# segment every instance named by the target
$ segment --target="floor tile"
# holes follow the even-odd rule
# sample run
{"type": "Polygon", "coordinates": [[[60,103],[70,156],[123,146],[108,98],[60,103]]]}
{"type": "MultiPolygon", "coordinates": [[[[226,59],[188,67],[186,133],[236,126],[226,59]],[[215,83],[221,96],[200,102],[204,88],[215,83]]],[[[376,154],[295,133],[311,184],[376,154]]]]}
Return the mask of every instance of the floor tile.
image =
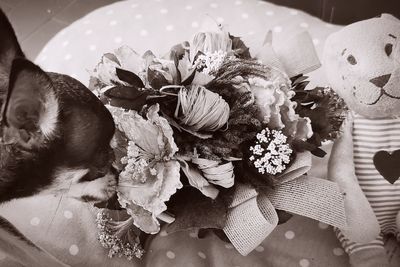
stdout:
{"type": "Polygon", "coordinates": [[[39,27],[49,21],[53,16],[61,11],[75,0],[36,0],[34,1],[28,1],[21,3],[18,7],[14,7],[8,15],[13,26],[18,36],[19,40],[23,40],[29,37],[29,35],[36,31],[39,27]]]}
{"type": "Polygon", "coordinates": [[[12,7],[6,4],[0,2],[0,8],[4,11],[6,15],[8,15],[12,9],[12,7]]]}
{"type": "Polygon", "coordinates": [[[51,19],[41,26],[32,34],[21,43],[22,48],[29,59],[34,60],[35,58],[47,42],[58,32],[62,29],[68,25],[53,19],[51,19]]]}
{"type": "Polygon", "coordinates": [[[61,21],[63,21],[67,23],[71,23],[87,14],[95,9],[118,1],[119,0],[79,0],[81,1],[76,1],[67,7],[65,9],[55,16],[55,18],[61,21]]]}
{"type": "Polygon", "coordinates": [[[0,6],[5,12],[9,18],[13,26],[17,36],[26,54],[30,59],[34,59],[47,42],[59,31],[81,17],[98,8],[112,3],[119,0],[0,0],[0,6]]]}
{"type": "Polygon", "coordinates": [[[0,6],[2,6],[2,4],[8,5],[9,7],[13,8],[18,6],[26,1],[27,0],[0,0],[0,6]]]}

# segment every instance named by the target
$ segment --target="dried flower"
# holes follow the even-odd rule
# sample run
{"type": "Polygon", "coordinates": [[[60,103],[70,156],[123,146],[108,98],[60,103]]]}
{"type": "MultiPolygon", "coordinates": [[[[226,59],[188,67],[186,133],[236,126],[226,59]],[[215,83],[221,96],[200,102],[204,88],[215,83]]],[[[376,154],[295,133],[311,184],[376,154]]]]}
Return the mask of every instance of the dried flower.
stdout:
{"type": "Polygon", "coordinates": [[[104,210],[100,210],[97,215],[96,221],[98,230],[98,239],[101,245],[105,248],[109,249],[108,257],[112,258],[112,257],[116,256],[120,257],[125,256],[128,260],[132,260],[135,258],[141,258],[145,252],[141,246],[138,237],[134,231],[134,227],[131,219],[122,222],[114,221],[104,210]]]}
{"type": "Polygon", "coordinates": [[[248,149],[251,151],[251,155],[249,158],[250,161],[259,173],[263,174],[267,173],[268,174],[275,175],[281,173],[285,170],[287,166],[290,162],[290,157],[293,151],[292,150],[287,142],[287,138],[281,131],[277,130],[270,130],[266,128],[256,135],[256,143],[248,149]]]}
{"type": "Polygon", "coordinates": [[[166,120],[158,115],[159,105],[154,105],[149,108],[147,115],[147,120],[134,111],[125,111],[121,109],[110,107],[110,110],[115,120],[118,129],[124,133],[129,141],[127,155],[121,159],[123,164],[126,164],[125,169],[120,173],[118,189],[118,196],[121,204],[133,218],[133,223],[142,230],[147,233],[153,234],[159,232],[160,226],[157,218],[167,209],[165,203],[176,191],[182,187],[179,174],[180,166],[178,162],[172,158],[178,150],[174,141],[172,128],[166,120]]]}
{"type": "Polygon", "coordinates": [[[227,54],[227,53],[221,50],[220,50],[210,53],[206,53],[198,56],[194,64],[196,66],[197,70],[205,74],[210,75],[217,71],[224,61],[227,54]]]}
{"type": "Polygon", "coordinates": [[[219,28],[214,31],[202,32],[196,33],[192,39],[190,46],[190,61],[193,62],[196,55],[200,52],[205,54],[209,53],[210,54],[215,52],[220,51],[227,53],[232,50],[232,41],[229,36],[228,32],[219,28]]]}
{"type": "Polygon", "coordinates": [[[100,82],[106,86],[112,86],[117,82],[125,85],[125,83],[119,79],[116,73],[116,68],[124,69],[136,74],[144,81],[145,77],[146,61],[136,52],[130,48],[126,46],[122,46],[113,53],[106,54],[102,57],[101,61],[95,68],[91,73],[92,78],[97,78],[100,82]]]}
{"type": "MultiPolygon", "coordinates": [[[[116,67],[130,72],[138,76],[142,81],[146,88],[151,87],[155,74],[159,75],[168,83],[175,83],[177,80],[177,70],[175,66],[174,61],[158,58],[150,51],[145,52],[142,56],[128,46],[123,46],[117,49],[116,49],[114,53],[108,53],[103,56],[100,62],[91,73],[91,80],[96,79],[97,85],[103,85],[103,87],[112,86],[116,84],[125,85],[130,85],[125,81],[122,80],[117,76],[116,67]]],[[[100,90],[103,88],[90,88],[100,90]]]]}
{"type": "Polygon", "coordinates": [[[252,91],[255,96],[256,103],[260,106],[263,122],[273,129],[280,129],[287,136],[302,140],[306,140],[311,137],[313,133],[311,125],[311,121],[307,118],[302,118],[295,112],[296,102],[291,100],[295,93],[290,88],[290,80],[282,73],[275,71],[275,75],[268,80],[257,77],[252,77],[248,78],[248,82],[252,91]]]}
{"type": "Polygon", "coordinates": [[[201,138],[206,138],[211,137],[211,135],[198,133],[199,131],[212,132],[219,130],[225,126],[229,118],[230,108],[226,101],[219,95],[209,90],[202,86],[197,85],[193,85],[189,88],[182,87],[179,92],[177,104],[174,116],[178,121],[181,129],[201,138]]]}

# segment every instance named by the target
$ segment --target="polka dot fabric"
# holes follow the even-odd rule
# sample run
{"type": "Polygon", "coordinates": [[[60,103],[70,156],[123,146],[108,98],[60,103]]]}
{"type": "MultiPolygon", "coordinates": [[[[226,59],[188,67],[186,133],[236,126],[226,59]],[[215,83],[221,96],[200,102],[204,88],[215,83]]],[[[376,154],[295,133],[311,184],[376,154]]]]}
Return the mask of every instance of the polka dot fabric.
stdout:
{"type": "MultiPolygon", "coordinates": [[[[280,226],[259,246],[246,257],[239,255],[231,244],[225,243],[212,234],[198,240],[196,231],[191,231],[169,234],[163,230],[146,244],[147,253],[142,261],[136,260],[129,262],[124,259],[107,259],[107,250],[102,248],[96,238],[97,232],[95,224],[96,210],[83,203],[62,197],[49,196],[25,199],[11,202],[0,207],[0,214],[8,219],[29,238],[63,261],[73,266],[108,266],[161,267],[165,266],[226,267],[270,266],[301,267],[322,266],[327,267],[348,266],[348,257],[341,248],[333,233],[331,227],[303,217],[295,216],[287,223],[280,226]]],[[[194,0],[157,0],[140,1],[136,0],[118,2],[95,11],[64,29],[47,44],[36,60],[44,69],[68,74],[88,85],[89,74],[102,55],[122,45],[129,45],[141,54],[149,49],[161,55],[167,52],[172,45],[190,38],[199,29],[206,14],[227,26],[232,34],[242,37],[254,52],[260,47],[267,31],[271,29],[274,33],[274,44],[278,45],[296,33],[306,30],[310,32],[318,53],[321,53],[324,41],[328,35],[339,27],[321,21],[300,11],[274,5],[263,1],[247,0],[198,1],[194,0]]],[[[316,161],[311,173],[323,178],[326,172],[326,161],[316,161]]],[[[0,266],[19,266],[0,252],[0,266]]],[[[320,72],[316,71],[313,75],[314,82],[320,85],[326,83],[320,72]]]]}
{"type": "MultiPolygon", "coordinates": [[[[303,12],[271,4],[264,1],[249,0],[245,1],[222,0],[218,1],[205,0],[201,1],[191,0],[169,0],[155,1],[136,0],[132,1],[122,1],[99,9],[72,24],[54,37],[45,47],[36,60],[44,69],[68,74],[88,85],[89,73],[105,52],[109,52],[123,45],[128,45],[140,53],[150,50],[160,55],[166,53],[171,46],[179,42],[190,39],[201,27],[202,23],[206,16],[212,17],[215,21],[224,25],[233,34],[241,37],[251,48],[253,52],[260,48],[268,30],[272,30],[274,34],[274,45],[285,42],[295,34],[305,30],[310,32],[318,52],[321,53],[324,41],[329,34],[340,27],[328,24],[303,12]]],[[[322,73],[319,69],[314,74],[317,83],[321,84],[325,83],[322,73]]]]}
{"type": "MultiPolygon", "coordinates": [[[[101,247],[96,239],[95,215],[97,210],[78,201],[52,196],[18,200],[1,207],[0,214],[6,217],[28,237],[57,257],[73,266],[129,266],[140,267],[149,266],[153,267],[174,266],[216,267],[249,266],[294,266],[298,267],[307,266],[347,266],[348,258],[333,234],[331,227],[327,226],[306,218],[295,216],[287,223],[279,226],[270,236],[251,253],[247,256],[241,256],[231,244],[223,242],[217,237],[210,233],[200,240],[195,230],[170,234],[163,230],[157,235],[152,237],[146,245],[146,255],[141,261],[137,260],[131,262],[117,258],[111,260],[107,258],[107,251],[101,247]]],[[[0,266],[19,266],[4,256],[0,253],[0,266]]]]}

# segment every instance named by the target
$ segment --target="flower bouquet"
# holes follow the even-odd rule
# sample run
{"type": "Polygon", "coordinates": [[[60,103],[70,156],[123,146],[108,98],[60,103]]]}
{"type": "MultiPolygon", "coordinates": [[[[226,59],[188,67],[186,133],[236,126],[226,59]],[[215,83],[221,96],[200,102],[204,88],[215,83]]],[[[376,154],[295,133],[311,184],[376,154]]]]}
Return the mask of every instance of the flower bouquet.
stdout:
{"type": "Polygon", "coordinates": [[[99,239],[103,246],[110,249],[109,256],[125,256],[129,259],[143,256],[142,244],[147,235],[157,234],[163,226],[167,233],[199,228],[199,236],[210,230],[230,243],[244,256],[257,247],[279,223],[289,219],[288,213],[300,214],[341,228],[345,223],[342,194],[335,183],[305,175],[311,165],[311,154],[323,157],[324,153],[320,148],[322,141],[331,140],[337,135],[345,110],[343,103],[333,92],[325,88],[305,90],[306,76],[298,75],[290,79],[284,71],[265,62],[266,54],[271,55],[270,51],[261,51],[261,56],[253,58],[243,41],[218,26],[214,30],[196,33],[191,41],[175,45],[164,57],[158,57],[150,51],[140,55],[126,46],[104,55],[91,74],[90,87],[110,110],[116,123],[116,133],[112,143],[116,155],[115,166],[119,172],[119,183],[115,205],[102,209],[98,215],[99,239]],[[112,215],[119,209],[117,218],[112,215]]]}

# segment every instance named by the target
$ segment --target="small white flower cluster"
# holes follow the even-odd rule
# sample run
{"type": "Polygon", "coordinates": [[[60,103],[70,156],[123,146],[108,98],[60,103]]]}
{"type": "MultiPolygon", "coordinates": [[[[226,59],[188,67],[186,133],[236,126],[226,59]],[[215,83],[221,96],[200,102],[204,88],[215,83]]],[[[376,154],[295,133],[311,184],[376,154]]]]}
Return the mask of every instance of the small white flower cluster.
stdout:
{"type": "Polygon", "coordinates": [[[213,72],[216,72],[225,60],[227,53],[221,50],[211,53],[207,53],[198,56],[194,64],[197,68],[200,71],[208,75],[209,75],[213,72]]]}
{"type": "Polygon", "coordinates": [[[124,256],[130,261],[136,258],[141,259],[145,252],[141,246],[139,242],[133,242],[133,244],[128,242],[124,242],[118,237],[114,234],[115,230],[112,229],[113,220],[101,210],[97,215],[96,221],[98,230],[99,230],[98,235],[98,239],[101,245],[105,248],[109,249],[108,257],[112,258],[115,256],[121,257],[124,256]]]}
{"type": "Polygon", "coordinates": [[[138,180],[144,183],[146,181],[142,180],[147,176],[143,175],[142,175],[145,170],[149,164],[147,160],[143,157],[141,157],[140,149],[133,141],[129,141],[128,144],[127,150],[127,154],[125,157],[121,158],[121,162],[122,164],[126,164],[125,168],[121,174],[121,176],[125,176],[125,177],[129,176],[134,180],[138,180]]]}
{"type": "Polygon", "coordinates": [[[257,140],[254,146],[250,146],[250,150],[253,154],[248,158],[252,162],[259,173],[263,174],[267,173],[273,175],[281,173],[285,170],[287,165],[290,161],[290,157],[293,151],[292,150],[287,142],[287,138],[280,130],[274,130],[270,131],[267,127],[255,136],[257,140]]]}

